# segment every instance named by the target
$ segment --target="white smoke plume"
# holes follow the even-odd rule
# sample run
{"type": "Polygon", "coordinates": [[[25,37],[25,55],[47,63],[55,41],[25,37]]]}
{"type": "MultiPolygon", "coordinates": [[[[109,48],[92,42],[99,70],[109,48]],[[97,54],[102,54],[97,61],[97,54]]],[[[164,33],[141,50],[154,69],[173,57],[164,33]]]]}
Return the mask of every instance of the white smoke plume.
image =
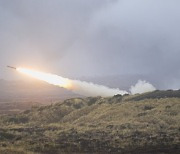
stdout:
{"type": "Polygon", "coordinates": [[[123,95],[129,93],[126,91],[124,91],[117,88],[110,88],[102,85],[98,85],[90,82],[81,81],[77,80],[71,80],[72,86],[73,84],[73,89],[70,89],[76,93],[86,96],[105,96],[103,97],[112,96],[118,94],[119,94],[123,95]]]}
{"type": "Polygon", "coordinates": [[[156,90],[156,89],[153,85],[148,82],[144,80],[142,81],[143,80],[138,80],[138,82],[133,86],[131,86],[130,90],[131,94],[139,94],[137,93],[142,94],[140,93],[150,92],[156,90]]]}
{"type": "MultiPolygon", "coordinates": [[[[30,76],[39,80],[47,82],[47,83],[62,87],[72,91],[75,93],[86,96],[101,96],[105,97],[112,96],[118,94],[125,95],[123,94],[128,94],[128,92],[117,88],[111,88],[101,85],[95,84],[91,82],[87,82],[78,80],[72,80],[64,77],[49,73],[41,72],[36,70],[19,67],[16,68],[17,71],[30,76]]],[[[153,91],[156,89],[154,86],[149,83],[145,81],[139,80],[136,84],[135,86],[131,86],[130,90],[131,94],[141,93],[153,91]]]]}
{"type": "Polygon", "coordinates": [[[75,93],[86,96],[105,96],[103,97],[112,96],[118,94],[123,94],[121,95],[128,93],[128,92],[120,90],[117,88],[109,88],[105,86],[94,84],[94,83],[77,80],[73,80],[59,76],[54,74],[42,72],[36,70],[19,67],[15,69],[17,70],[17,71],[30,76],[33,78],[43,81],[47,82],[47,83],[62,87],[72,91],[75,93]]]}

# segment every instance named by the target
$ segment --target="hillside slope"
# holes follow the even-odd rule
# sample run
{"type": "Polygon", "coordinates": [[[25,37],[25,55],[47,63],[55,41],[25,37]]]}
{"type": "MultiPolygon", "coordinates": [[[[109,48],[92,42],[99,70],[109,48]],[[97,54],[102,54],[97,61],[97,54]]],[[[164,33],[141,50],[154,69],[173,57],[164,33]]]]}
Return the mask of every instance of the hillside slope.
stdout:
{"type": "Polygon", "coordinates": [[[41,81],[32,80],[28,81],[12,81],[4,80],[0,79],[0,104],[5,103],[24,102],[38,102],[42,104],[50,104],[55,101],[60,100],[64,100],[68,98],[72,98],[80,96],[69,91],[65,89],[45,83],[41,81]]]}
{"type": "Polygon", "coordinates": [[[140,95],[128,96],[117,95],[113,97],[105,98],[100,97],[78,98],[71,99],[48,106],[36,107],[19,114],[2,116],[0,122],[1,127],[0,132],[0,153],[48,153],[70,153],[74,152],[79,153],[95,153],[93,152],[102,153],[144,153],[180,153],[180,98],[177,97],[180,96],[180,91],[164,91],[158,92],[158,97],[153,93],[157,92],[148,93],[140,95]],[[167,93],[171,92],[171,98],[167,93]]]}

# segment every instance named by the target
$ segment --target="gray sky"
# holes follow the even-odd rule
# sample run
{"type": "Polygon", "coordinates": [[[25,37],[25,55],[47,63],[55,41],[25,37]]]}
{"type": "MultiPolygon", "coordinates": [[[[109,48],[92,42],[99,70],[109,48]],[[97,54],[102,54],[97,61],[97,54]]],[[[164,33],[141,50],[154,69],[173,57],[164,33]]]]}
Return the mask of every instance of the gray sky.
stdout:
{"type": "Polygon", "coordinates": [[[48,72],[52,72],[70,78],[77,78],[83,76],[108,76],[130,74],[140,74],[154,79],[155,83],[159,83],[160,87],[169,88],[180,88],[180,27],[180,0],[87,0],[19,0],[0,0],[0,78],[14,79],[19,77],[17,73],[10,71],[5,68],[6,65],[27,66],[39,69],[48,72]]]}

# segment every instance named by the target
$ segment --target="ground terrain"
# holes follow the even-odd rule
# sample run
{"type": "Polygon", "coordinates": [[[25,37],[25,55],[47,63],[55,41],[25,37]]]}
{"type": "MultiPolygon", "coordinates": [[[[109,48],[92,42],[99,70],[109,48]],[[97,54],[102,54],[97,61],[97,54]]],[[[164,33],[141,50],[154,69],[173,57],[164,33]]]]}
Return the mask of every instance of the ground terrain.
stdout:
{"type": "Polygon", "coordinates": [[[0,153],[15,154],[21,154],[30,153],[28,154],[39,153],[55,154],[62,153],[138,153],[136,154],[165,153],[180,153],[180,91],[156,91],[139,95],[116,95],[112,97],[105,98],[101,97],[75,98],[62,101],[50,105],[42,106],[34,106],[28,110],[13,114],[3,114],[0,118],[0,153]]]}

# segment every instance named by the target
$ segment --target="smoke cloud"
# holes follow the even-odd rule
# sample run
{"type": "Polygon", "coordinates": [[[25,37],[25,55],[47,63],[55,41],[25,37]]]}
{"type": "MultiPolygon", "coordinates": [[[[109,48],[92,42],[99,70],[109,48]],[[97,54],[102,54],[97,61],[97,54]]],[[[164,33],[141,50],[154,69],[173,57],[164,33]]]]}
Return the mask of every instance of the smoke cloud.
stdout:
{"type": "Polygon", "coordinates": [[[138,80],[138,82],[133,86],[131,86],[130,90],[131,94],[138,94],[139,92],[139,94],[147,92],[150,92],[156,90],[156,89],[153,85],[148,82],[144,81],[146,80],[141,81],[143,80],[138,80]]]}
{"type": "Polygon", "coordinates": [[[53,85],[62,87],[72,91],[78,94],[86,96],[104,96],[104,97],[108,96],[112,96],[118,94],[123,94],[121,95],[128,93],[128,92],[121,90],[113,88],[109,88],[105,86],[99,85],[92,83],[82,81],[78,80],[73,80],[59,76],[54,74],[42,72],[36,70],[23,68],[21,67],[16,68],[17,71],[24,74],[36,79],[47,82],[48,83],[53,85]]]}
{"type": "Polygon", "coordinates": [[[95,84],[91,82],[89,84],[89,82],[74,80],[72,80],[73,87],[72,91],[74,91],[76,93],[86,96],[105,96],[103,97],[112,96],[118,94],[119,94],[123,95],[129,93],[126,91],[121,90],[118,88],[111,88],[101,85],[95,84]]]}
{"type": "MultiPolygon", "coordinates": [[[[33,0],[0,0],[0,78],[11,79],[19,78],[20,77],[5,69],[6,64],[13,65],[31,66],[42,70],[56,72],[66,77],[79,79],[82,77],[97,77],[130,75],[124,78],[129,80],[123,82],[124,86],[117,86],[122,81],[109,80],[99,83],[95,79],[93,82],[111,87],[127,87],[127,91],[132,83],[128,77],[139,75],[138,79],[148,80],[159,89],[179,89],[180,85],[180,59],[179,61],[180,53],[180,20],[179,16],[180,12],[180,0],[91,0],[87,1],[83,0],[45,0],[41,1],[33,0]],[[108,85],[108,82],[113,83],[108,85]]],[[[133,82],[138,80],[133,78],[133,82]]]]}

